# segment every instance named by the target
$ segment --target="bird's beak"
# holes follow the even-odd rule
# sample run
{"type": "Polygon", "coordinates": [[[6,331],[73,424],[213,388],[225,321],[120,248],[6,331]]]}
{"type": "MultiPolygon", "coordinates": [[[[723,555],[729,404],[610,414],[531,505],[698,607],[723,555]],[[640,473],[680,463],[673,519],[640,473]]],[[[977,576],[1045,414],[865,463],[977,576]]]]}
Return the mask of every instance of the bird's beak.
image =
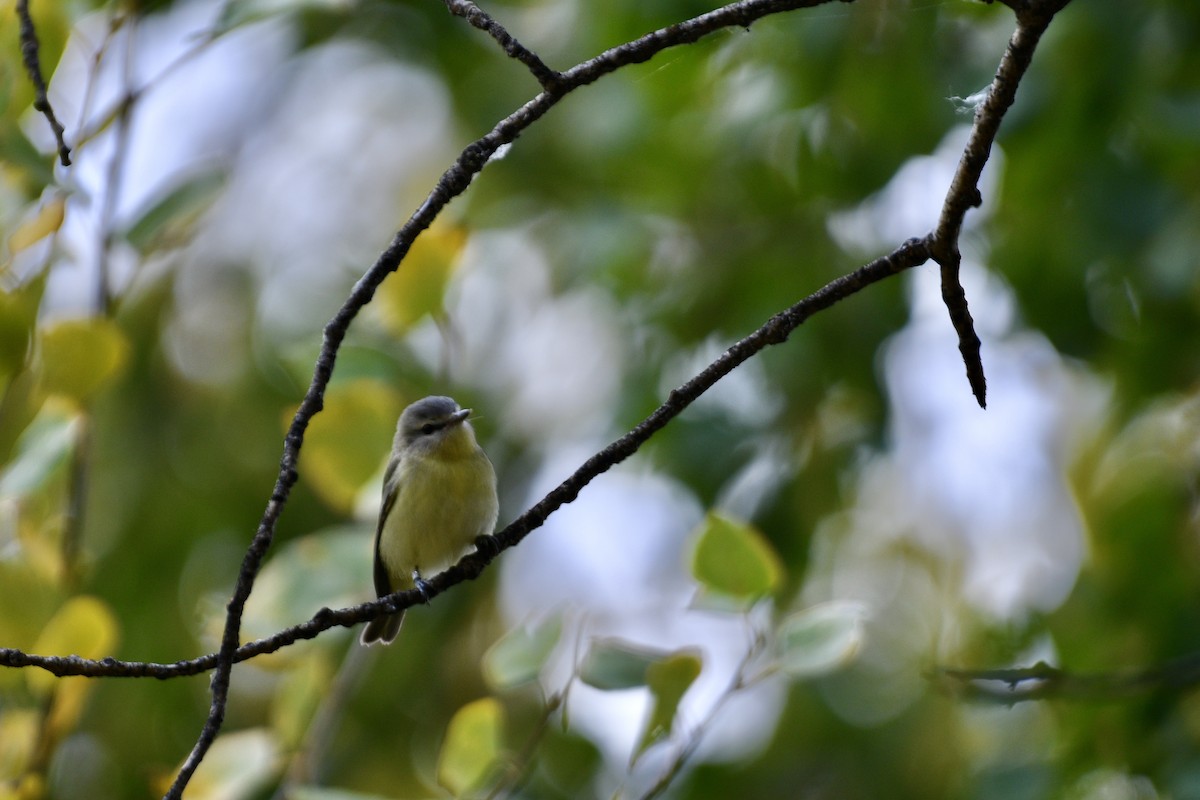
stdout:
{"type": "Polygon", "coordinates": [[[451,415],[449,422],[450,425],[456,425],[465,421],[471,414],[473,410],[469,409],[462,409],[451,415]]]}

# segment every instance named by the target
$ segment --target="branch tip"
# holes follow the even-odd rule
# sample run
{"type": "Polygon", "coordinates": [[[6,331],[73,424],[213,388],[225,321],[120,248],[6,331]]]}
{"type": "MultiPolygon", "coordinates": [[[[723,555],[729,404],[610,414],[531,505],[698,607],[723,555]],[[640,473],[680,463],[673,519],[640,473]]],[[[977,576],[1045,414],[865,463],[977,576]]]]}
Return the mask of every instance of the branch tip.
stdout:
{"type": "Polygon", "coordinates": [[[474,3],[469,0],[445,0],[448,10],[454,15],[464,18],[473,26],[489,34],[501,47],[508,56],[524,64],[539,83],[548,93],[556,93],[561,89],[563,76],[545,64],[540,57],[523,45],[498,22],[474,3]]]}
{"type": "Polygon", "coordinates": [[[16,9],[19,19],[19,37],[23,63],[36,95],[32,107],[46,118],[55,136],[60,163],[65,167],[71,166],[70,149],[65,140],[65,129],[56,117],[47,95],[47,87],[41,71],[39,55],[39,44],[34,23],[29,11],[29,0],[17,0],[16,9]]]}

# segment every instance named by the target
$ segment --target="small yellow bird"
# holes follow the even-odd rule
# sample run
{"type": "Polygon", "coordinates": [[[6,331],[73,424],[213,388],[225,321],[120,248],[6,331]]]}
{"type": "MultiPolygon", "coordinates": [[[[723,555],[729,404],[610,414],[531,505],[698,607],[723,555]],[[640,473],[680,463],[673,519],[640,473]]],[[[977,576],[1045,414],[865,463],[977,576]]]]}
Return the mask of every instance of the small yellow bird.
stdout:
{"type": "MultiPolygon", "coordinates": [[[[452,398],[432,395],[408,405],[399,418],[391,456],[384,476],[383,501],[374,544],[374,583],[378,598],[399,590],[423,587],[422,573],[433,575],[454,564],[479,537],[492,533],[499,512],[494,467],[477,442],[468,418],[472,409],[462,409],[452,398]]],[[[363,645],[392,642],[400,631],[404,611],[370,620],[359,639],[363,645]]]]}

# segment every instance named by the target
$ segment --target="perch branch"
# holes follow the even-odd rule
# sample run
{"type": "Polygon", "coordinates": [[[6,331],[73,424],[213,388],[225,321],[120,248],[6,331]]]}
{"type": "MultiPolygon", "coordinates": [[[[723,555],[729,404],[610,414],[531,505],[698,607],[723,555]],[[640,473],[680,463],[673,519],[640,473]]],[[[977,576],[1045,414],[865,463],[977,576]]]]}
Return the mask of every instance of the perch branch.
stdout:
{"type": "MultiPolygon", "coordinates": [[[[425,595],[415,589],[398,592],[370,602],[335,610],[323,608],[306,622],[236,648],[229,659],[232,664],[279,650],[297,641],[311,639],[332,627],[352,627],[379,616],[419,605],[458,584],[477,578],[500,551],[515,545],[545,521],[554,510],[571,501],[592,480],[637,451],[639,447],[725,375],[768,346],[780,344],[808,318],[871,285],[929,260],[929,253],[924,239],[911,239],[893,252],[833,281],[821,289],[768,319],[761,327],[733,345],[696,376],[670,393],[666,402],[629,432],[592,457],[542,500],[493,537],[485,537],[478,550],[464,557],[454,567],[427,580],[425,595]]],[[[57,676],[156,678],[165,679],[197,674],[220,667],[222,653],[209,654],[193,660],[165,663],[125,661],[109,658],[93,660],[70,656],[39,656],[12,649],[0,649],[0,666],[42,668],[57,676]]]]}

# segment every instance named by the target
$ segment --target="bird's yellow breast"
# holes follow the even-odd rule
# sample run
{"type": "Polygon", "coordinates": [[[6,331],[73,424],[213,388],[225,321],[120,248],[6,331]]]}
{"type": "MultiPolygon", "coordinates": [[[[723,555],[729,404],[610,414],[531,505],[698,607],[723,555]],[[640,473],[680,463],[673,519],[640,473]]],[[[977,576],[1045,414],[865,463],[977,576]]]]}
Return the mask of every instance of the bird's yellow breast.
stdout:
{"type": "Polygon", "coordinates": [[[491,465],[468,429],[452,431],[435,449],[405,455],[393,476],[396,496],[381,532],[380,555],[395,588],[412,587],[412,570],[419,570],[422,576],[429,577],[456,562],[473,543],[476,537],[492,533],[498,510],[495,475],[491,465]]]}

